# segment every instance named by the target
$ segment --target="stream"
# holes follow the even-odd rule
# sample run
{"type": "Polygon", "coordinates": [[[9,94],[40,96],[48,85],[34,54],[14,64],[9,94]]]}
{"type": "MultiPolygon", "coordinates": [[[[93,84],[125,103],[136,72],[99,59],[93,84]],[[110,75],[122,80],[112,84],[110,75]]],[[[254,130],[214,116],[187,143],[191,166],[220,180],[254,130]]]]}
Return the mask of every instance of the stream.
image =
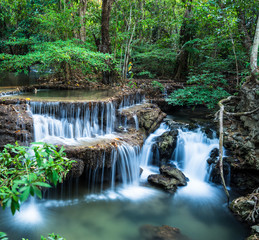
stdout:
{"type": "MultiPolygon", "coordinates": [[[[121,144],[112,154],[113,164],[111,169],[109,181],[104,181],[104,172],[98,173],[102,176],[96,176],[96,172],[85,172],[81,177],[68,180],[55,189],[45,192],[42,200],[32,198],[22,206],[21,211],[12,216],[10,209],[0,210],[0,230],[7,233],[10,240],[17,240],[23,237],[32,240],[40,239],[40,235],[46,235],[53,232],[62,236],[68,240],[75,239],[85,239],[98,240],[102,239],[121,240],[127,240],[140,239],[139,228],[143,225],[150,224],[158,226],[165,225],[179,228],[183,234],[194,240],[241,240],[247,236],[247,229],[235,219],[233,215],[228,209],[223,189],[219,186],[208,182],[209,174],[207,163],[211,150],[218,147],[218,140],[215,133],[211,139],[199,128],[191,131],[184,128],[178,129],[178,135],[176,147],[172,156],[170,162],[178,167],[189,179],[187,186],[178,188],[175,194],[170,194],[148,184],[147,179],[148,175],[159,172],[159,167],[152,164],[153,154],[153,147],[156,143],[158,137],[171,129],[164,121],[157,130],[149,135],[142,146],[132,146],[126,143],[121,144]],[[116,175],[120,175],[120,184],[116,180],[116,175]],[[140,166],[144,170],[140,176],[139,172],[140,166]],[[102,180],[99,183],[95,182],[97,178],[102,180]]],[[[117,137],[115,123],[122,124],[127,132],[127,124],[117,117],[115,112],[120,109],[143,103],[144,98],[136,95],[134,99],[124,99],[119,106],[111,102],[101,102],[95,105],[86,103],[65,105],[55,99],[51,102],[42,102],[37,98],[30,102],[30,109],[34,123],[34,134],[35,141],[43,141],[55,144],[59,143],[73,146],[83,145],[97,139],[101,141],[117,137]]],[[[138,118],[134,116],[135,126],[138,130],[138,118]]],[[[107,156],[103,155],[103,167],[107,156]]]]}

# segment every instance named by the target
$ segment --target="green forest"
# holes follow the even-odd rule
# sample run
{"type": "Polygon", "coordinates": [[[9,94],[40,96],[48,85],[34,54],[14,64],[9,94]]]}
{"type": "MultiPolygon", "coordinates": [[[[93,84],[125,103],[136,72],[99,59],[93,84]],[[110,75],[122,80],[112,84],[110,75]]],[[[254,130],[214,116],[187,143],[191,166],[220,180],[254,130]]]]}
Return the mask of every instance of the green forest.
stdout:
{"type": "Polygon", "coordinates": [[[149,0],[119,1],[108,0],[56,1],[30,1],[26,0],[16,1],[1,0],[0,5],[1,12],[0,25],[1,34],[0,51],[0,66],[2,71],[29,72],[31,66],[36,65],[42,71],[52,68],[67,82],[79,78],[78,72],[82,73],[85,81],[97,80],[106,84],[115,84],[127,78],[162,79],[170,79],[183,82],[190,85],[187,89],[178,91],[168,102],[175,104],[186,105],[205,104],[209,107],[214,107],[217,101],[237,91],[250,75],[250,56],[256,29],[259,8],[257,1],[229,0],[223,1],[149,0]],[[132,62],[133,67],[128,74],[129,66],[132,62]],[[209,100],[207,96],[211,96],[215,101],[209,100]]]}

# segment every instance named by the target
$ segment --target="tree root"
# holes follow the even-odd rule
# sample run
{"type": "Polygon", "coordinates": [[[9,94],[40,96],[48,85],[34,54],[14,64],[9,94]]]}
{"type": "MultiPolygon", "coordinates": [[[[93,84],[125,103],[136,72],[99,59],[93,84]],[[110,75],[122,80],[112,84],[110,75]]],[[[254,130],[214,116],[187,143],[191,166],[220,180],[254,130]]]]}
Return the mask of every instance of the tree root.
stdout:
{"type": "Polygon", "coordinates": [[[223,125],[224,127],[223,121],[224,117],[224,113],[229,116],[238,116],[249,115],[259,110],[259,107],[251,111],[247,112],[245,112],[231,113],[224,110],[224,106],[223,103],[228,102],[232,99],[237,97],[233,96],[230,96],[230,97],[221,100],[218,104],[220,108],[220,110],[215,114],[218,115],[219,115],[219,161],[220,175],[223,187],[229,203],[229,193],[227,189],[224,177],[223,168],[223,144],[224,130],[223,125]]]}

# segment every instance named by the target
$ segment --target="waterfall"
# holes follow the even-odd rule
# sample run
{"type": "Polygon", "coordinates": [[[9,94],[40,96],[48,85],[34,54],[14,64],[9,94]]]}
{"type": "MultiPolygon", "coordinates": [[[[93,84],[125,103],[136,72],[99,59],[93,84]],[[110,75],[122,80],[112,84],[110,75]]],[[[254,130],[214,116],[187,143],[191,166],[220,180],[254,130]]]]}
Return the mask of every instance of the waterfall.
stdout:
{"type": "Polygon", "coordinates": [[[71,142],[76,143],[70,140],[79,140],[82,138],[91,138],[108,134],[112,134],[115,130],[116,125],[118,121],[116,117],[116,111],[120,108],[124,108],[129,107],[135,104],[140,104],[144,99],[141,94],[137,94],[133,95],[125,96],[119,105],[115,102],[117,101],[103,102],[30,102],[30,109],[32,113],[34,124],[34,133],[35,141],[44,141],[54,143],[55,141],[63,143],[66,143],[65,139],[71,142]]]}
{"type": "Polygon", "coordinates": [[[158,129],[153,133],[152,132],[146,140],[143,146],[141,153],[141,165],[142,167],[146,167],[151,164],[150,162],[152,159],[153,155],[152,148],[156,142],[156,139],[160,136],[167,131],[169,131],[169,127],[164,123],[162,123],[158,129]]]}
{"type": "Polygon", "coordinates": [[[123,144],[118,146],[117,150],[113,150],[112,159],[113,164],[112,169],[111,176],[112,174],[111,181],[111,189],[114,190],[115,186],[116,175],[121,181],[123,185],[123,187],[125,187],[130,184],[131,185],[138,185],[139,181],[140,170],[139,165],[139,154],[140,150],[139,146],[130,146],[129,144],[123,143],[123,144]]]}
{"type": "Polygon", "coordinates": [[[199,129],[192,131],[184,129],[179,129],[176,148],[173,155],[173,161],[184,173],[189,179],[187,186],[182,188],[179,188],[176,194],[175,198],[178,199],[186,198],[193,201],[197,204],[203,204],[209,201],[218,202],[222,197],[222,191],[213,185],[209,184],[208,179],[207,159],[209,158],[211,152],[214,148],[218,148],[219,144],[219,140],[218,140],[215,135],[212,139],[207,137],[205,133],[204,133],[199,129]]]}
{"type": "Polygon", "coordinates": [[[136,114],[134,114],[133,117],[135,122],[135,126],[136,130],[139,130],[139,125],[138,118],[136,114]]]}
{"type": "Polygon", "coordinates": [[[209,157],[210,153],[214,148],[218,148],[219,144],[219,140],[215,137],[212,139],[208,138],[205,133],[202,132],[200,128],[195,131],[192,131],[179,129],[178,132],[179,132],[177,140],[176,149],[175,149],[173,158],[179,167],[188,177],[202,181],[205,181],[207,173],[207,161],[206,161],[209,157]]]}

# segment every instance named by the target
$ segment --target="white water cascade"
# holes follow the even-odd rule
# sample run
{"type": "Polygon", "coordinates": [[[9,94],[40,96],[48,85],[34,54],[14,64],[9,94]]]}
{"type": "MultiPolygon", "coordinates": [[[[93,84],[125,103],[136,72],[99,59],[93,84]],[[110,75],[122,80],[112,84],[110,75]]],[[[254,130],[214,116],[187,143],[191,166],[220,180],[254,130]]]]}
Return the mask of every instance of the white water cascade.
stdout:
{"type": "Polygon", "coordinates": [[[214,148],[218,148],[219,144],[219,140],[214,135],[212,139],[207,137],[205,133],[198,129],[194,131],[179,129],[178,132],[179,132],[177,142],[176,148],[173,155],[173,162],[179,167],[189,179],[187,186],[182,188],[179,188],[176,195],[179,196],[188,196],[188,198],[193,198],[195,199],[199,197],[206,199],[210,198],[216,200],[219,196],[221,194],[218,189],[209,184],[207,180],[208,180],[209,176],[207,168],[207,161],[206,161],[209,157],[210,153],[214,148]]]}
{"type": "Polygon", "coordinates": [[[146,181],[148,176],[149,175],[155,172],[158,172],[158,167],[156,167],[152,166],[151,161],[153,158],[153,147],[155,143],[156,145],[156,139],[164,133],[170,130],[170,128],[164,123],[162,123],[158,129],[153,133],[151,133],[147,139],[146,139],[141,151],[140,158],[140,165],[143,170],[143,172],[141,175],[141,179],[142,181],[146,181]]]}
{"type": "Polygon", "coordinates": [[[219,144],[219,140],[215,137],[212,139],[208,138],[205,133],[200,130],[202,129],[198,129],[195,131],[190,131],[179,129],[178,132],[179,132],[178,136],[177,143],[173,158],[176,162],[180,169],[190,178],[196,179],[202,181],[206,181],[207,171],[207,161],[206,161],[209,157],[210,153],[214,148],[218,148],[219,144]]]}
{"type": "Polygon", "coordinates": [[[116,117],[116,112],[119,108],[123,108],[131,106],[135,104],[139,104],[143,101],[144,97],[140,94],[125,96],[120,104],[112,101],[108,102],[34,102],[30,102],[30,109],[32,113],[34,124],[34,133],[35,141],[40,141],[52,143],[73,144],[85,138],[95,138],[95,137],[108,135],[114,133],[116,125],[118,121],[116,117]]]}

